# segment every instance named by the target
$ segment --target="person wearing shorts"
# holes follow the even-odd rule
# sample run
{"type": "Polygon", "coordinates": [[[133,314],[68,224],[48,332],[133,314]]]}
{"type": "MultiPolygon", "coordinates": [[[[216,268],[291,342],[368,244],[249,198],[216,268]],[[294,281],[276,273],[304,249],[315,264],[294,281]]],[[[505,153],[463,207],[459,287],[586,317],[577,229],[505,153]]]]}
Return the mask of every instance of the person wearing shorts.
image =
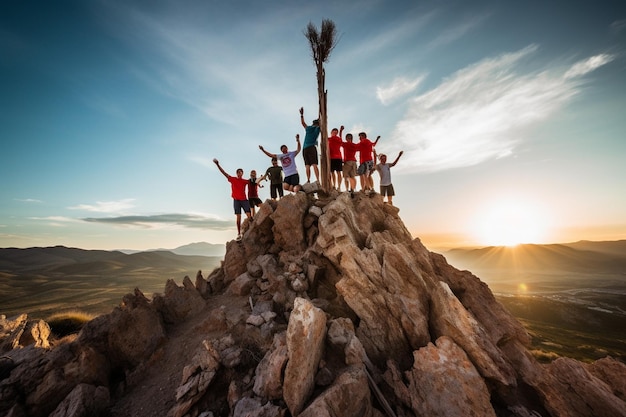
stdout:
{"type": "Polygon", "coordinates": [[[344,156],[342,172],[345,183],[346,190],[353,192],[356,187],[356,178],[357,172],[356,153],[358,150],[358,146],[353,141],[353,135],[349,132],[346,136],[346,141],[342,145],[344,153],[344,156]]]}
{"type": "Polygon", "coordinates": [[[281,154],[273,154],[265,150],[260,144],[259,149],[271,158],[275,158],[281,162],[282,167],[285,177],[283,181],[283,189],[289,191],[296,193],[302,188],[299,184],[299,176],[296,165],[295,158],[301,150],[301,146],[299,134],[297,134],[296,137],[297,147],[297,151],[288,151],[287,145],[281,145],[281,154]]]}
{"type": "Polygon", "coordinates": [[[237,240],[238,241],[242,240],[241,229],[241,212],[244,211],[249,220],[251,217],[250,205],[247,197],[246,196],[246,188],[249,184],[249,180],[243,178],[243,169],[239,168],[236,172],[237,176],[235,177],[231,176],[227,173],[224,170],[220,165],[218,159],[213,159],[213,161],[217,166],[220,171],[227,179],[231,186],[231,195],[233,199],[233,206],[236,217],[237,233],[238,231],[237,240]]]}
{"type": "Polygon", "coordinates": [[[305,130],[305,136],[302,148],[303,150],[303,157],[305,165],[305,169],[308,183],[310,182],[310,176],[311,166],[313,168],[317,182],[319,179],[319,171],[318,164],[319,164],[317,147],[318,139],[320,132],[319,119],[315,119],[310,126],[306,124],[303,114],[303,107],[299,108],[301,123],[305,130]]]}
{"type": "Polygon", "coordinates": [[[283,171],[282,167],[278,165],[278,161],[277,158],[271,158],[272,166],[267,169],[265,174],[260,179],[270,179],[270,193],[272,200],[276,200],[277,197],[283,198],[283,171]]]}
{"type": "Polygon", "coordinates": [[[357,170],[357,173],[360,177],[361,189],[367,193],[369,192],[373,192],[373,181],[371,174],[374,169],[374,160],[372,151],[378,142],[381,136],[378,136],[375,142],[371,142],[367,137],[366,132],[360,132],[359,137],[360,141],[358,145],[360,164],[357,170]]]}
{"type": "Polygon", "coordinates": [[[251,216],[254,217],[256,207],[260,207],[262,205],[262,201],[258,195],[258,188],[263,187],[260,183],[260,179],[257,179],[256,174],[256,170],[252,170],[250,173],[250,177],[248,187],[248,199],[251,211],[251,216]]]}
{"type": "Polygon", "coordinates": [[[332,128],[331,135],[328,139],[328,143],[330,163],[331,185],[334,189],[341,190],[342,170],[343,166],[342,153],[341,149],[343,144],[342,139],[342,133],[345,126],[341,126],[339,131],[337,128],[332,128]]]}
{"type": "MultiPolygon", "coordinates": [[[[391,181],[391,175],[390,168],[396,165],[398,161],[403,154],[403,151],[400,151],[399,154],[393,163],[387,163],[387,158],[385,154],[380,154],[379,156],[380,162],[374,167],[378,172],[380,176],[380,193],[383,198],[387,197],[387,203],[393,206],[392,199],[395,194],[392,182],[391,181]]],[[[374,159],[376,159],[376,153],[374,149],[374,159]]]]}

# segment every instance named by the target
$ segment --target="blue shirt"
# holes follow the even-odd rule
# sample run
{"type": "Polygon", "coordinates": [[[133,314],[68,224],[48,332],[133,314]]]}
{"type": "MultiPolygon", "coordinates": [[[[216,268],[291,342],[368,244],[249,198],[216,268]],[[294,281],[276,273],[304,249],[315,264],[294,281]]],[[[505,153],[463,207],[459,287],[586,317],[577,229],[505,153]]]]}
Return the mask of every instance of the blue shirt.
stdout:
{"type": "Polygon", "coordinates": [[[318,145],[317,144],[317,139],[320,133],[320,129],[319,125],[310,125],[312,126],[307,126],[305,129],[305,136],[303,144],[303,149],[309,147],[318,145]]]}

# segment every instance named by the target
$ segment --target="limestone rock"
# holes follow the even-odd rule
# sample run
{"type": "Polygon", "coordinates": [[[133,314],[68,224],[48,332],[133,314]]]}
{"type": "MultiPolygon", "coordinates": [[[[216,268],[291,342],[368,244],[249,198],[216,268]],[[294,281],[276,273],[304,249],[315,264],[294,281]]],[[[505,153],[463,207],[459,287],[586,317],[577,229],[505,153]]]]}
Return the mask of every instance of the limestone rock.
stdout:
{"type": "Polygon", "coordinates": [[[264,399],[273,400],[282,398],[283,394],[283,387],[282,383],[283,377],[283,372],[288,359],[288,353],[286,337],[286,333],[275,334],[272,346],[259,363],[255,371],[255,381],[253,389],[254,393],[259,397],[264,399]]]}
{"type": "Polygon", "coordinates": [[[170,323],[176,323],[184,321],[190,315],[194,315],[200,312],[205,307],[205,301],[195,287],[187,278],[188,283],[186,286],[180,287],[171,279],[167,281],[165,288],[164,296],[158,295],[154,297],[154,301],[157,308],[161,313],[165,322],[170,323]]]}
{"type": "Polygon", "coordinates": [[[86,384],[79,384],[69,394],[57,407],[50,417],[89,417],[99,415],[109,408],[110,397],[108,389],[102,386],[97,387],[86,384]]]}
{"type": "Polygon", "coordinates": [[[302,298],[296,298],[293,310],[290,316],[286,337],[287,343],[288,357],[283,386],[283,397],[292,415],[299,415],[313,391],[315,375],[323,352],[324,342],[326,331],[326,317],[323,311],[315,307],[308,301],[302,298]]]}
{"type": "Polygon", "coordinates": [[[626,416],[626,403],[613,394],[613,389],[591,374],[582,363],[569,358],[559,358],[550,364],[549,371],[563,386],[562,392],[572,393],[575,395],[568,395],[568,408],[560,411],[564,413],[568,412],[580,417],[589,417],[596,416],[611,417],[626,416]]]}
{"type": "Polygon", "coordinates": [[[302,221],[305,214],[308,209],[308,197],[303,193],[287,195],[281,199],[280,203],[272,215],[274,223],[272,230],[276,244],[284,251],[304,251],[306,243],[304,229],[302,221]]]}
{"type": "Polygon", "coordinates": [[[363,368],[359,366],[354,366],[347,369],[338,376],[333,384],[313,401],[302,413],[298,414],[299,417],[332,417],[336,416],[349,417],[372,417],[372,402],[367,377],[363,368]]]}
{"type": "Polygon", "coordinates": [[[436,346],[431,344],[414,352],[414,361],[413,368],[406,373],[411,393],[411,407],[416,415],[439,416],[482,416],[487,417],[496,415],[490,403],[490,394],[484,381],[464,351],[449,338],[444,336],[436,340],[436,346]]]}
{"type": "Polygon", "coordinates": [[[613,394],[623,401],[626,401],[626,364],[610,357],[605,357],[594,362],[586,367],[592,375],[601,380],[611,387],[613,394]]]}

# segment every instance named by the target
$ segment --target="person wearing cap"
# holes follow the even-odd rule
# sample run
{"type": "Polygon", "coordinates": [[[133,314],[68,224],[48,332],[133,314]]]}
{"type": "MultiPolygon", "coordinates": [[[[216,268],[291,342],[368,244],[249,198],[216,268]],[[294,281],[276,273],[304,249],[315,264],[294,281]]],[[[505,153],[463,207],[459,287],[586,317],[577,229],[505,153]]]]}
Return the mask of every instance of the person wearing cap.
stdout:
{"type": "Polygon", "coordinates": [[[305,130],[305,136],[302,147],[303,151],[303,157],[305,164],[305,169],[308,183],[310,182],[311,166],[313,168],[317,182],[319,180],[319,170],[318,166],[319,162],[317,150],[318,137],[320,133],[319,119],[315,119],[310,126],[306,124],[303,113],[304,113],[303,107],[299,108],[301,123],[305,130]]]}
{"type": "Polygon", "coordinates": [[[271,160],[272,166],[269,167],[261,178],[263,180],[270,179],[270,193],[272,200],[276,200],[277,197],[283,198],[283,168],[278,165],[278,161],[276,157],[272,157],[271,160]]]}
{"type": "Polygon", "coordinates": [[[299,182],[299,176],[296,165],[295,158],[301,150],[301,146],[299,134],[296,134],[297,150],[295,151],[289,151],[287,145],[281,145],[281,154],[274,154],[267,151],[259,144],[259,149],[269,157],[272,158],[277,158],[281,163],[285,176],[283,180],[283,189],[289,191],[296,193],[301,189],[299,182]]]}
{"type": "Polygon", "coordinates": [[[246,195],[246,188],[249,184],[249,180],[243,178],[244,169],[238,168],[236,172],[237,177],[230,176],[220,165],[218,159],[213,159],[213,161],[217,166],[220,171],[227,179],[231,186],[231,194],[233,201],[234,210],[236,217],[236,222],[238,235],[236,240],[239,241],[242,239],[241,230],[241,214],[242,208],[249,220],[251,217],[251,211],[248,199],[246,195]]]}

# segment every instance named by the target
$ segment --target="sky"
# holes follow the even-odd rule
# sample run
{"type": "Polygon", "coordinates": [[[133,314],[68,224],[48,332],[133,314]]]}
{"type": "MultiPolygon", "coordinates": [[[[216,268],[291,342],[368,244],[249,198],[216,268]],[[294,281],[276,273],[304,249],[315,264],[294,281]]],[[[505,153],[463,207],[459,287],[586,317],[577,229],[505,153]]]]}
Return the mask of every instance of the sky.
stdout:
{"type": "MultiPolygon", "coordinates": [[[[340,37],[325,67],[330,127],[345,126],[344,134],[365,131],[371,139],[381,136],[376,150],[393,160],[401,149],[405,152],[392,171],[396,205],[408,230],[431,250],[465,246],[626,239],[626,3],[622,1],[399,1],[371,0],[350,2],[163,0],[7,1],[1,4],[0,25],[0,247],[35,247],[60,245],[90,249],[136,249],[173,248],[194,242],[224,243],[237,235],[229,184],[211,161],[216,157],[231,176],[239,168],[264,172],[271,163],[258,147],[277,153],[283,143],[295,150],[295,134],[305,135],[297,111],[302,106],[308,123],[318,115],[315,68],[303,30],[311,22],[319,28],[323,19],[334,20],[340,37]]],[[[261,199],[270,198],[268,185],[260,190],[261,199]]],[[[299,155],[296,161],[303,178],[304,163],[299,155]]]]}

